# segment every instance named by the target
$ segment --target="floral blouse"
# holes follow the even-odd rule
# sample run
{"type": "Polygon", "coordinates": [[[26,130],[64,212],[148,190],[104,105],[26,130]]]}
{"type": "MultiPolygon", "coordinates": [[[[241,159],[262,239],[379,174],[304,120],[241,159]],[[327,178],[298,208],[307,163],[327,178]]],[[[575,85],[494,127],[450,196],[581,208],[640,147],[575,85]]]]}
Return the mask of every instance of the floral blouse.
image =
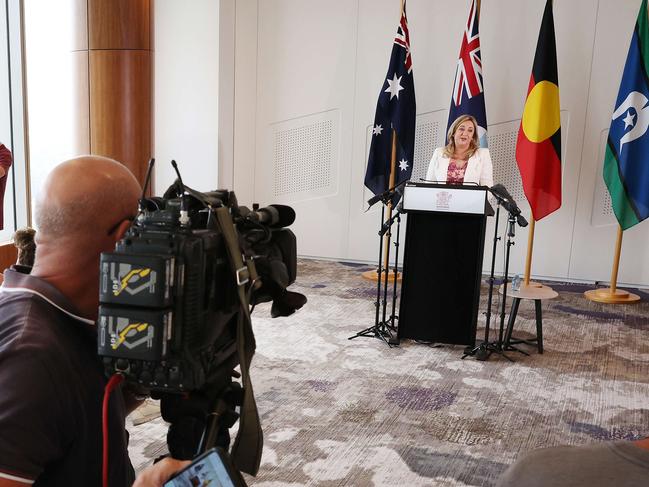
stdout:
{"type": "Polygon", "coordinates": [[[455,159],[451,159],[448,166],[447,177],[447,183],[452,184],[463,184],[466,169],[468,164],[466,162],[462,167],[458,167],[455,159]]]}

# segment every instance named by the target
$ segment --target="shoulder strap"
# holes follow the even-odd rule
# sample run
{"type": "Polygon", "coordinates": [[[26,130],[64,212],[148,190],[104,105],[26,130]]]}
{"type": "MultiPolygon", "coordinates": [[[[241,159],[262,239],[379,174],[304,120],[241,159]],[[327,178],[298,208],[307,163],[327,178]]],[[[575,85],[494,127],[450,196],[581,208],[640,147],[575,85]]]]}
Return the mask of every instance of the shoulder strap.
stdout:
{"type": "Polygon", "coordinates": [[[231,454],[234,464],[238,469],[251,475],[256,475],[259,468],[263,446],[263,436],[249,372],[250,363],[255,350],[255,341],[252,329],[248,299],[246,295],[246,286],[250,281],[254,282],[257,276],[253,261],[249,259],[245,264],[239,246],[235,228],[227,208],[221,207],[216,209],[217,220],[224,237],[231,267],[236,280],[240,305],[237,322],[237,346],[244,394],[239,423],[239,429],[232,448],[231,454]]]}

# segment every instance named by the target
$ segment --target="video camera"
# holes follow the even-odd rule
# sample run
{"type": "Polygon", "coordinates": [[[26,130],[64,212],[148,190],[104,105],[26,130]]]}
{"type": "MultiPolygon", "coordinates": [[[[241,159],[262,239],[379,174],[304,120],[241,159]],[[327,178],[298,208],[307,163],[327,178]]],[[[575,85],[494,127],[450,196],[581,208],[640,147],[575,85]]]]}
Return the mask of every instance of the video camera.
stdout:
{"type": "MultiPolygon", "coordinates": [[[[232,454],[236,467],[254,475],[258,469],[262,440],[248,369],[255,347],[249,315],[251,304],[273,300],[272,317],[289,315],[306,302],[306,296],[285,290],[296,278],[296,237],[287,227],[295,220],[295,213],[290,207],[275,205],[260,209],[255,205],[252,210],[238,205],[233,191],[221,190],[201,193],[184,186],[176,165],[172,160],[179,179],[160,197],[141,198],[138,214],[115,250],[101,255],[98,348],[107,376],[120,372],[130,384],[160,397],[163,418],[172,423],[168,435],[169,449],[175,458],[190,458],[214,445],[216,431],[222,436],[238,417],[234,407],[240,406],[241,422],[232,454]],[[207,423],[216,410],[220,423],[207,435],[207,423]],[[232,380],[237,364],[241,369],[242,388],[232,380]]],[[[147,188],[153,163],[152,159],[147,176],[147,188]]]]}

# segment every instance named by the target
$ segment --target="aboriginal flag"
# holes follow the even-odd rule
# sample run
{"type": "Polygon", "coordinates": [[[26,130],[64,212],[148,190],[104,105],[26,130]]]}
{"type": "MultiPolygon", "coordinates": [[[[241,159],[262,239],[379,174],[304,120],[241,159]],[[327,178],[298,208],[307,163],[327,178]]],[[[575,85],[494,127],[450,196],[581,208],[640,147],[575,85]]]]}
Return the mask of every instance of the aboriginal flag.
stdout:
{"type": "Polygon", "coordinates": [[[561,207],[561,136],[560,105],[554,24],[551,0],[547,0],[540,30],[526,101],[519,131],[516,149],[516,158],[522,180],[524,191],[530,205],[534,220],[538,221],[561,207]]]}

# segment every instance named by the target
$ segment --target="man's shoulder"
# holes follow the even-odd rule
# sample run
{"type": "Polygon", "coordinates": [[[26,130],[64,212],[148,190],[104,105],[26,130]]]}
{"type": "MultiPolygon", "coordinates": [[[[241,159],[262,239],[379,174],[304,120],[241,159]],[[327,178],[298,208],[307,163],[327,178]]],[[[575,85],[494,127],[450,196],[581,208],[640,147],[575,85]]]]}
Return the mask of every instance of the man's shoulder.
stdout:
{"type": "Polygon", "coordinates": [[[625,473],[631,476],[646,475],[646,471],[636,472],[629,468],[631,463],[617,453],[615,449],[636,448],[629,442],[602,442],[577,446],[560,446],[533,450],[522,455],[503,475],[497,485],[501,487],[506,487],[524,485],[531,486],[554,485],[558,487],[565,486],[579,486],[608,485],[608,481],[617,478],[620,486],[633,485],[623,482],[625,473]]]}
{"type": "Polygon", "coordinates": [[[0,288],[0,358],[10,353],[18,353],[35,354],[33,358],[56,359],[59,355],[60,343],[66,341],[67,334],[63,325],[65,317],[40,297],[28,292],[4,292],[0,288]]]}

